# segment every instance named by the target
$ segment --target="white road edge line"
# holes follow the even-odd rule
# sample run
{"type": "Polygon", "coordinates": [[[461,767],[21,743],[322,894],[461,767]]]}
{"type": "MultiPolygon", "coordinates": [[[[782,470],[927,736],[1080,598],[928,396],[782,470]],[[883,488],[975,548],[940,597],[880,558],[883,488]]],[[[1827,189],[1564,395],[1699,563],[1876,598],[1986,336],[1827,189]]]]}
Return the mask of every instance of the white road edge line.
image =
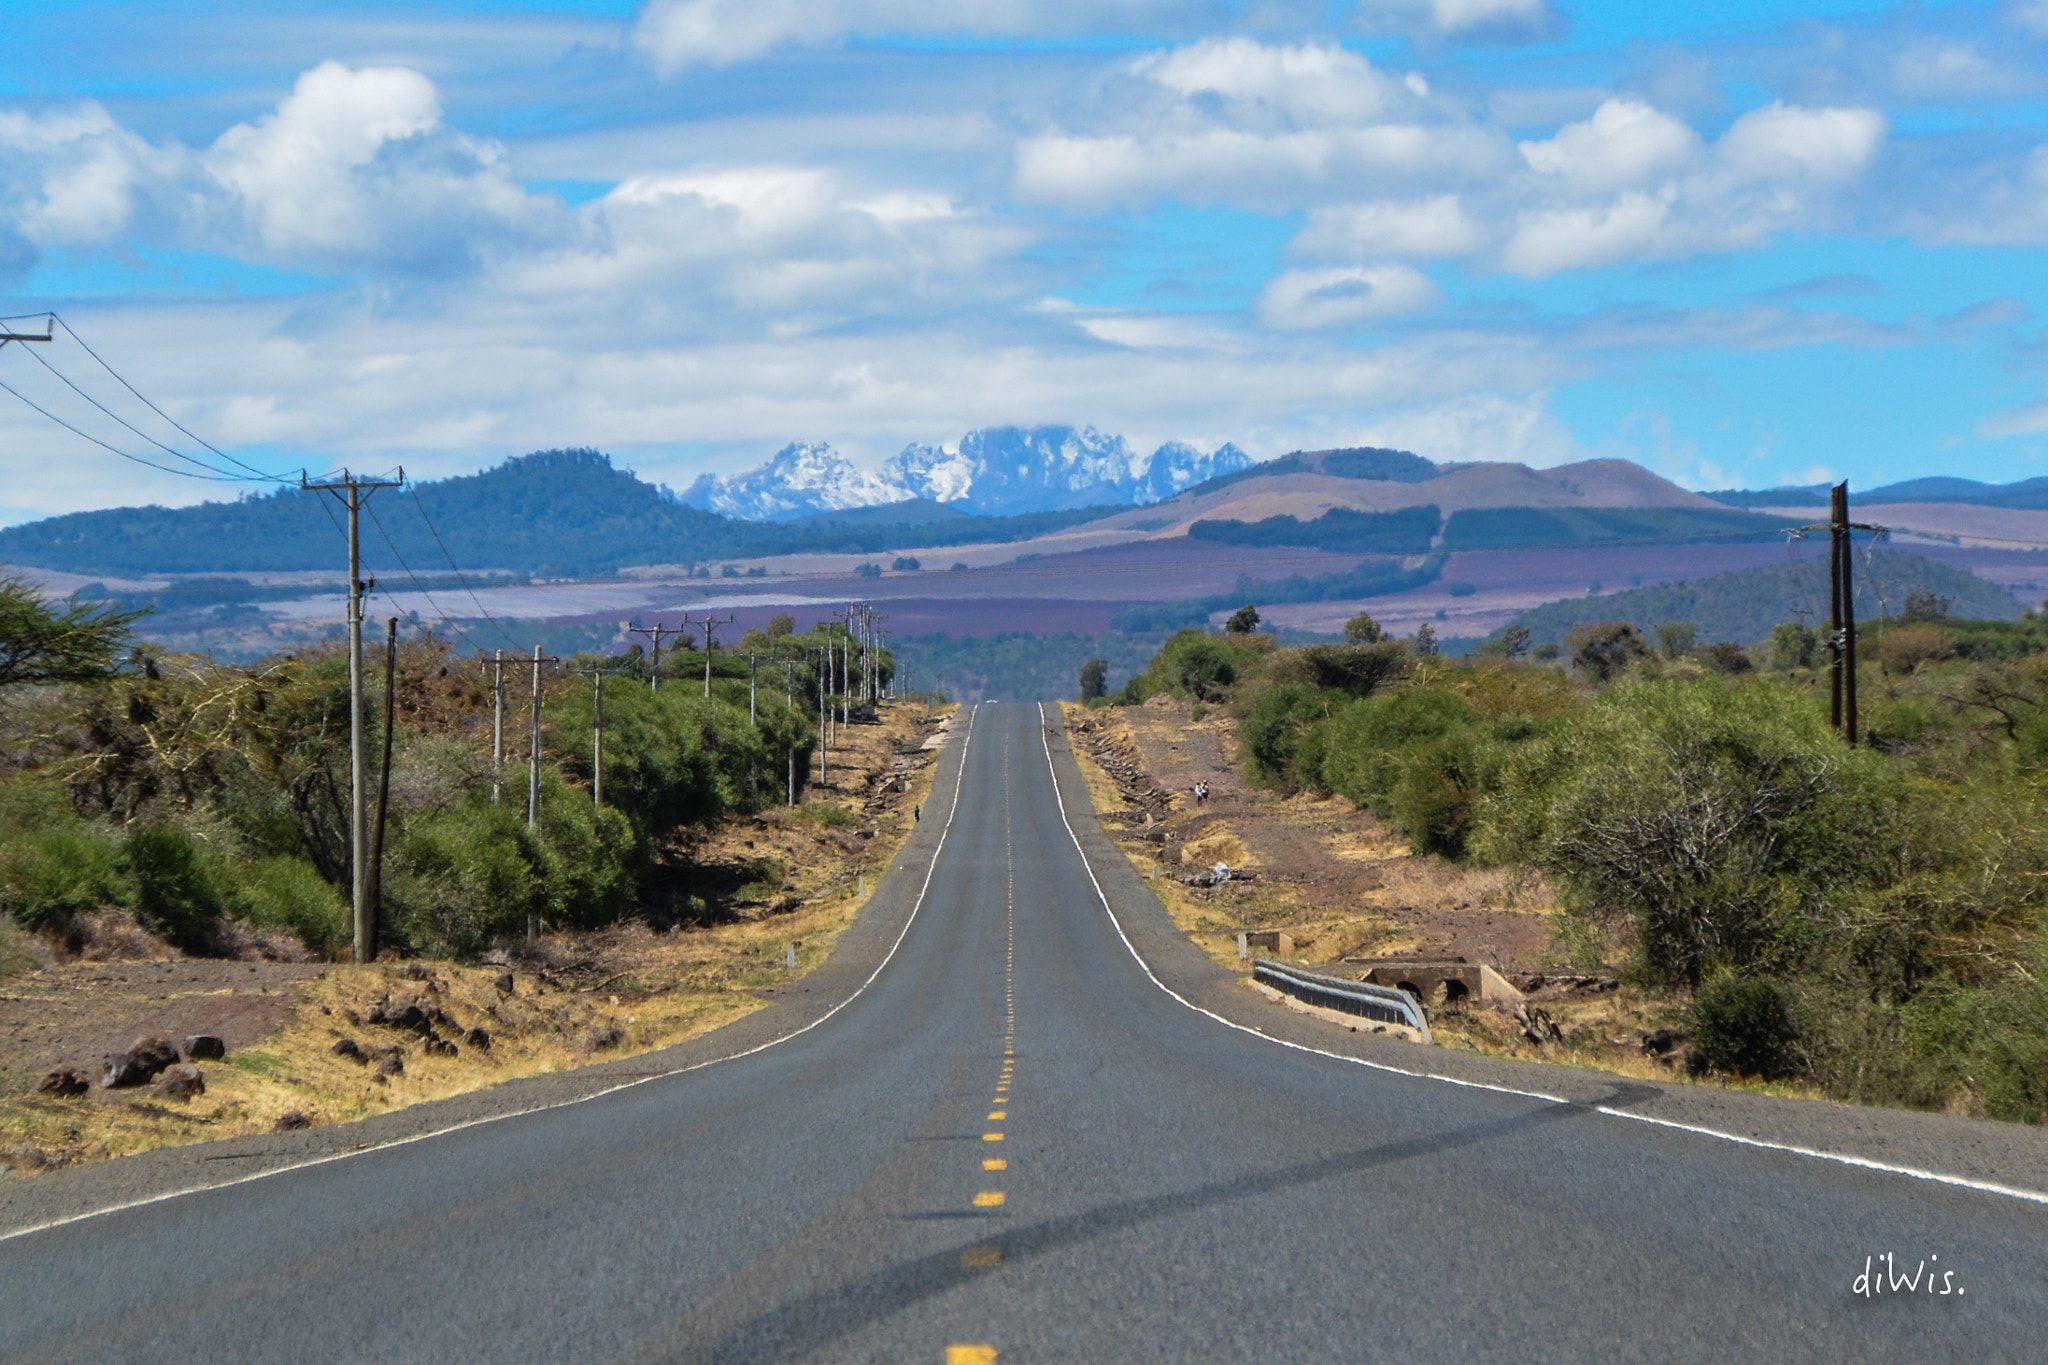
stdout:
{"type": "Polygon", "coordinates": [[[289,1173],[397,1148],[498,1122],[578,1105],[642,1085],[679,1076],[761,1053],[817,1028],[857,1000],[890,964],[921,910],[957,811],[977,710],[970,710],[968,724],[963,740],[951,807],[910,915],[882,961],[852,994],[810,1023],[755,1047],[654,1075],[639,1077],[577,1098],[479,1118],[382,1143],[284,1165],[232,1179],[196,1185],[40,1223],[0,1235],[0,1243],[113,1214],[210,1191],[225,1189],[289,1173]]]}
{"type": "MultiPolygon", "coordinates": [[[[1084,868],[1114,929],[1148,980],[1176,1002],[1228,1028],[1286,1048],[1377,1071],[1561,1105],[1580,1104],[1565,1097],[1377,1063],[1284,1040],[1234,1022],[1188,1000],[1161,981],[1138,952],[1114,913],[1067,814],[1050,750],[1044,703],[1040,703],[1041,737],[1060,814],[1084,868]]],[[[1997,1195],[2048,1206],[2048,1193],[2020,1188],[1846,1154],[1753,1138],[1699,1125],[1688,1124],[1599,1105],[1581,1106],[1601,1115],[1704,1136],[1742,1146],[1780,1152],[1997,1195]]]]}

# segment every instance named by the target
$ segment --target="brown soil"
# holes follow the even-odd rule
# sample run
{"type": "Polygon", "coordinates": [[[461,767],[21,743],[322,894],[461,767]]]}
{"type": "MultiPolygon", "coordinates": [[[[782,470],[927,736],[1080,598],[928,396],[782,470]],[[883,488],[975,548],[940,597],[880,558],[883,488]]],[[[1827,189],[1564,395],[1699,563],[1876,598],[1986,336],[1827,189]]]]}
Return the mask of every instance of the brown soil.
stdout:
{"type": "Polygon", "coordinates": [[[677,1043],[761,1008],[763,995],[823,963],[908,835],[915,806],[927,799],[938,746],[951,716],[919,705],[886,705],[873,722],[839,727],[833,741],[833,785],[810,788],[794,810],[777,806],[677,840],[690,861],[686,892],[704,902],[699,918],[679,925],[631,921],[589,934],[551,934],[507,945],[480,964],[387,961],[369,965],[189,960],[137,931],[113,940],[126,958],[60,962],[57,944],[33,944],[42,965],[0,981],[0,1173],[33,1171],[162,1146],[265,1131],[292,1112],[322,1124],[354,1119],[604,1057],[628,1056],[677,1043]],[[187,1102],[164,1099],[145,1089],[100,1090],[71,1099],[33,1093],[37,1080],[57,1066],[78,1066],[96,1077],[101,1060],[150,1035],[178,1042],[196,1033],[222,1037],[228,1057],[202,1064],[206,1093],[187,1102]],[[431,1035],[376,1022],[380,1002],[392,1013],[409,1001],[440,1012],[431,1035]],[[401,1060],[384,1068],[333,1051],[344,1039],[401,1060]],[[780,865],[780,883],[763,884],[763,858],[780,865]]]}
{"type": "Polygon", "coordinates": [[[1224,918],[1241,913],[1248,927],[1293,930],[1299,959],[1333,963],[1349,956],[1407,953],[1462,957],[1507,971],[1541,971],[1553,966],[1549,889],[1530,875],[1464,870],[1411,854],[1404,839],[1342,798],[1282,797],[1244,782],[1237,767],[1237,722],[1218,710],[1195,722],[1187,702],[1157,697],[1143,706],[1072,712],[1074,742],[1114,783],[1118,804],[1103,813],[1104,823],[1141,865],[1177,880],[1223,862],[1251,877],[1214,890],[1182,886],[1180,891],[1224,918]],[[1207,782],[1211,794],[1199,810],[1191,793],[1196,782],[1207,782]]]}

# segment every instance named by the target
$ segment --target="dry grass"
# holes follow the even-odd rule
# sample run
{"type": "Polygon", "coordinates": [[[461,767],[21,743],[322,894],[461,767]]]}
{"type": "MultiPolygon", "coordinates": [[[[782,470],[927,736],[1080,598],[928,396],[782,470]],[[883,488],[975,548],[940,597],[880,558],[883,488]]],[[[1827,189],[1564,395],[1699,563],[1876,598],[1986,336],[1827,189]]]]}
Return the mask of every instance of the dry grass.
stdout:
{"type": "Polygon", "coordinates": [[[321,1125],[362,1118],[524,1077],[570,1069],[598,1058],[630,1057],[694,1038],[764,1007],[757,992],[802,976],[825,960],[866,899],[911,832],[910,807],[928,800],[935,763],[905,774],[908,790],[877,795],[873,787],[915,733],[924,709],[889,708],[885,725],[846,728],[833,756],[869,778],[842,791],[814,793],[795,818],[781,811],[731,823],[695,846],[699,857],[787,858],[786,911],[747,904],[733,920],[659,933],[636,921],[592,933],[547,935],[516,951],[509,996],[496,985],[506,966],[424,962],[335,968],[305,986],[285,1026],[220,1061],[202,1063],[206,1094],[188,1101],[161,1099],[144,1090],[99,1091],[71,1099],[29,1094],[0,1096],[0,1165],[33,1171],[175,1145],[271,1131],[285,1114],[298,1113],[321,1125]],[[481,1029],[491,1036],[488,1048],[459,1042],[455,1056],[434,1055],[419,1036],[367,1022],[374,1004],[404,996],[447,1015],[438,1031],[481,1029]],[[344,1037],[364,1048],[402,1047],[402,1070],[378,1080],[379,1068],[334,1053],[344,1037]],[[819,820],[818,805],[837,804],[853,819],[819,820]]]}

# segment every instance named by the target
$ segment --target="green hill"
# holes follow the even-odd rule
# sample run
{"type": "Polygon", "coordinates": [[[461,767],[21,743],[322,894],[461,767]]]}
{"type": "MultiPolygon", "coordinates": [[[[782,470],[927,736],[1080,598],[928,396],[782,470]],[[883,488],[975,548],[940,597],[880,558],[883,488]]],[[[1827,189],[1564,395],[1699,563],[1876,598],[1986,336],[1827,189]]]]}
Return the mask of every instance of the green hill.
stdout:
{"type": "Polygon", "coordinates": [[[1485,507],[1456,510],[1446,523],[1440,549],[1451,551],[1533,548],[1619,541],[1698,541],[1775,531],[1796,523],[1740,510],[1659,507],[1641,508],[1581,508],[1485,507]]]}
{"type": "MultiPolygon", "coordinates": [[[[1767,637],[1775,625],[1804,617],[1808,625],[1825,625],[1829,596],[1826,561],[1812,557],[1795,563],[1767,566],[1546,604],[1520,616],[1516,622],[1529,628],[1534,644],[1559,643],[1574,626],[1597,621],[1630,621],[1647,630],[1667,621],[1692,621],[1701,642],[1733,641],[1747,643],[1767,637]]],[[[1868,557],[1859,549],[1856,558],[1855,605],[1859,623],[1899,612],[1909,592],[1928,591],[1950,599],[1950,614],[1959,618],[2018,619],[2023,606],[2007,592],[1967,572],[1908,551],[1881,550],[1868,557]]]]}
{"type": "Polygon", "coordinates": [[[1197,520],[1187,531],[1192,539],[1253,546],[1306,547],[1341,553],[1414,554],[1428,552],[1441,524],[1441,511],[1435,504],[1386,512],[1368,512],[1336,507],[1306,522],[1289,515],[1272,516],[1252,523],[1238,520],[1197,520]]]}
{"type": "MultiPolygon", "coordinates": [[[[633,564],[682,563],[804,552],[878,553],[902,545],[998,543],[1021,539],[1121,509],[1000,517],[945,515],[943,510],[906,513],[865,518],[851,514],[780,525],[741,521],[684,505],[663,487],[644,482],[593,449],[566,449],[529,453],[479,473],[374,493],[367,499],[361,534],[366,562],[395,573],[394,557],[420,573],[447,572],[450,559],[466,571],[497,569],[546,577],[587,576],[633,564]]],[[[231,502],[172,508],[149,506],[76,513],[0,530],[0,562],[106,577],[344,570],[346,550],[340,505],[331,495],[288,488],[231,502]]]]}

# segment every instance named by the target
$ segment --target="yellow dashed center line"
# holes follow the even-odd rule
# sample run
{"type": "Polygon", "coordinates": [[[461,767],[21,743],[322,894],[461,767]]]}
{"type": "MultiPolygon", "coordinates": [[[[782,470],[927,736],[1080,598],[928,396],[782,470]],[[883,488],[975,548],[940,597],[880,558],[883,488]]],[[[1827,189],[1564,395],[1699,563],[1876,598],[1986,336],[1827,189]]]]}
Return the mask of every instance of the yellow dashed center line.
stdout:
{"type": "MultiPolygon", "coordinates": [[[[1015,959],[1015,880],[1009,785],[1008,743],[1004,749],[1006,890],[1005,925],[1005,1027],[1001,1067],[988,1122],[1005,1121],[1014,1071],[1016,1012],[1014,969],[1015,959]]],[[[953,1344],[946,1346],[946,1365],[995,1365],[998,1349],[991,1344],[953,1344]]],[[[1003,1252],[1000,1243],[983,1243],[966,1247],[961,1254],[962,1265],[971,1268],[995,1268],[1001,1265],[1003,1252]]],[[[1003,1208],[1007,1204],[1005,1190],[981,1190],[972,1196],[973,1207],[986,1209],[1003,1208]]],[[[1007,1172],[1009,1162],[1002,1157],[982,1158],[981,1167],[984,1172],[1007,1172]]],[[[991,1130],[981,1134],[983,1142],[1003,1142],[1006,1133],[991,1130]]]]}

